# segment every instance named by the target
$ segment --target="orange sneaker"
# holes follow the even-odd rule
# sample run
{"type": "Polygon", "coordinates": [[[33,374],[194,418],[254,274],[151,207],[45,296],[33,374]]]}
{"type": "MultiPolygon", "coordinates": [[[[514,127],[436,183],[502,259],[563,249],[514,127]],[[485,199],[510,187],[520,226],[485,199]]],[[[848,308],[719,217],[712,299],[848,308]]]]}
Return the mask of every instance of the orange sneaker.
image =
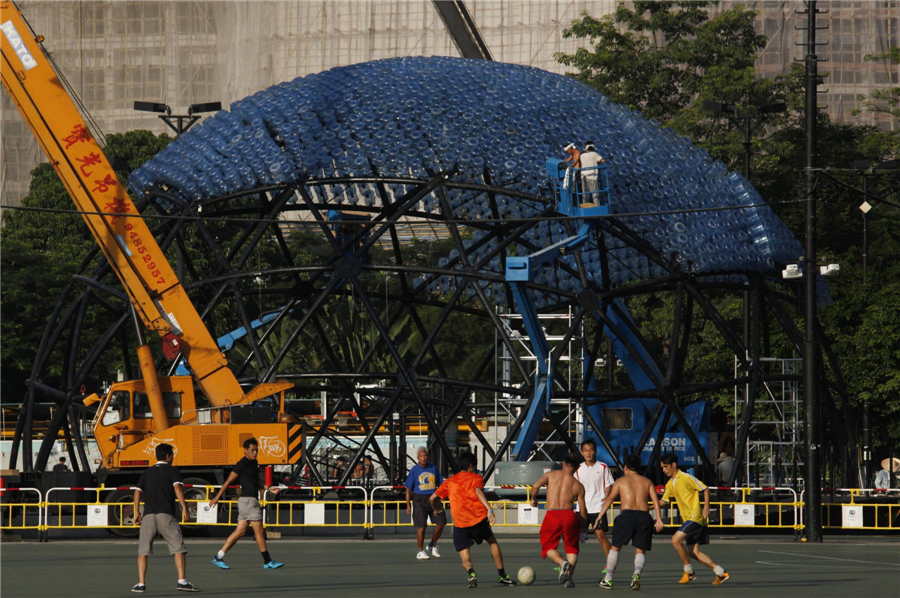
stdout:
{"type": "Polygon", "coordinates": [[[679,581],[680,584],[685,584],[689,583],[695,579],[696,577],[695,573],[684,572],[683,575],[679,581]]]}
{"type": "Polygon", "coordinates": [[[727,572],[724,572],[722,576],[717,576],[715,580],[712,583],[712,585],[720,585],[726,581],[730,578],[730,574],[726,571],[727,572]]]}

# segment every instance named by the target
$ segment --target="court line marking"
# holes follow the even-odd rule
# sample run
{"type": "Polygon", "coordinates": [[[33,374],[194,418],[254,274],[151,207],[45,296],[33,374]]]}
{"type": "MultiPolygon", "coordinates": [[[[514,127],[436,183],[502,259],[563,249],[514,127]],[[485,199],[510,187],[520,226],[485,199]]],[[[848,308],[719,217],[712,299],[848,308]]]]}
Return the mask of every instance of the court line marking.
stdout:
{"type": "MultiPolygon", "coordinates": [[[[794,567],[815,567],[846,568],[856,570],[863,570],[865,569],[852,565],[848,565],[845,567],[841,567],[840,565],[808,563],[793,563],[756,561],[757,564],[794,567]]],[[[883,570],[879,568],[875,569],[874,567],[868,570],[883,570]]]]}
{"type": "Polygon", "coordinates": [[[871,564],[896,566],[896,563],[879,562],[873,561],[848,559],[844,558],[827,557],[823,556],[811,555],[795,553],[779,552],[761,550],[757,552],[772,554],[776,554],[793,556],[811,558],[823,559],[850,562],[871,564]]]}

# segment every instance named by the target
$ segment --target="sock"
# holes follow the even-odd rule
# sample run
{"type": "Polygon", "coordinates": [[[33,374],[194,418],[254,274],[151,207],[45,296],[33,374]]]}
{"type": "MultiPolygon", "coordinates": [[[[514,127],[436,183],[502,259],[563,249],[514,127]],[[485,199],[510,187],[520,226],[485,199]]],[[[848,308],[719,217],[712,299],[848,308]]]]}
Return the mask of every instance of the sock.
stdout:
{"type": "Polygon", "coordinates": [[[683,568],[684,572],[690,573],[694,573],[694,571],[692,565],[688,564],[690,565],[685,565],[683,568]]]}
{"type": "Polygon", "coordinates": [[[721,566],[717,565],[714,567],[714,571],[717,576],[721,576],[724,575],[725,571],[721,566]]]}
{"type": "Polygon", "coordinates": [[[180,584],[186,584],[187,582],[187,580],[185,579],[179,579],[178,582],[180,584]]]}
{"type": "Polygon", "coordinates": [[[221,551],[221,550],[217,552],[216,558],[220,559],[220,560],[224,558],[225,554],[225,552],[221,551]]]}
{"type": "Polygon", "coordinates": [[[433,541],[429,541],[427,548],[430,549],[434,547],[434,545],[433,541]]]}
{"type": "Polygon", "coordinates": [[[634,562],[635,566],[634,575],[640,575],[641,572],[645,564],[645,554],[636,554],[634,562]]]}
{"type": "Polygon", "coordinates": [[[506,575],[505,568],[499,568],[498,571],[500,577],[502,578],[506,577],[506,575]]]}
{"type": "Polygon", "coordinates": [[[619,552],[615,550],[610,550],[607,560],[606,570],[607,568],[606,579],[607,581],[611,581],[613,577],[613,574],[617,566],[619,552]]]}
{"type": "Polygon", "coordinates": [[[469,570],[468,568],[468,573],[471,577],[471,575],[475,575],[475,571],[474,568],[470,568],[469,570]]]}
{"type": "Polygon", "coordinates": [[[261,554],[265,564],[267,564],[272,560],[270,556],[268,551],[263,551],[261,554]]]}

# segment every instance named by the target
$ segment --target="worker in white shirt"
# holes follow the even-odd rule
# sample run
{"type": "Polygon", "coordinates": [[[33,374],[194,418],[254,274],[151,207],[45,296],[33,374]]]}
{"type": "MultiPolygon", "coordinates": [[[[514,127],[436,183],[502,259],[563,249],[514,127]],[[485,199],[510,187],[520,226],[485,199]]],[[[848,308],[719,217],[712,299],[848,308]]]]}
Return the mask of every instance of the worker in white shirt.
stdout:
{"type": "Polygon", "coordinates": [[[585,150],[580,157],[580,169],[588,169],[581,171],[583,195],[584,203],[597,205],[600,201],[599,192],[599,170],[594,168],[606,162],[596,150],[594,143],[589,141],[585,146],[585,150]]]}
{"type": "MultiPolygon", "coordinates": [[[[602,508],[603,503],[614,482],[613,477],[607,465],[596,460],[597,450],[595,440],[587,439],[581,443],[581,454],[584,460],[574,475],[585,488],[585,501],[588,512],[588,526],[593,527],[602,508]]],[[[599,524],[594,528],[596,536],[602,547],[604,554],[608,556],[611,545],[605,534],[610,529],[605,514],[599,524]]]]}

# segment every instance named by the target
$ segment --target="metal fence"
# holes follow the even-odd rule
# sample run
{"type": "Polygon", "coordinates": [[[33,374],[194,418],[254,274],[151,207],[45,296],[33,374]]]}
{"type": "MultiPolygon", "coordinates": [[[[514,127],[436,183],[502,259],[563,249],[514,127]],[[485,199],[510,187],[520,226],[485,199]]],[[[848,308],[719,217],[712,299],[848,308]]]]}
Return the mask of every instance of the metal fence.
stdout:
{"type": "MultiPolygon", "coordinates": [[[[407,512],[403,486],[378,486],[371,488],[357,486],[282,486],[278,495],[266,491],[262,499],[264,525],[275,528],[358,528],[366,538],[373,538],[375,528],[412,528],[412,514],[407,512]]],[[[0,527],[3,531],[34,530],[44,539],[51,530],[137,530],[134,521],[133,487],[54,487],[44,494],[36,488],[0,488],[0,527]]],[[[796,534],[803,530],[803,495],[788,487],[725,488],[711,487],[710,528],[793,530],[796,534]]],[[[823,523],[827,530],[872,530],[882,532],[900,531],[900,490],[828,489],[823,495],[823,523]]],[[[545,513],[545,501],[540,500],[535,508],[530,503],[530,487],[488,486],[484,489],[492,497],[496,491],[518,491],[524,496],[489,500],[496,517],[495,527],[536,534],[545,513]]],[[[191,515],[183,525],[191,527],[232,526],[237,523],[237,499],[232,497],[210,506],[211,498],[221,486],[185,486],[191,497],[186,501],[191,515]]],[[[677,505],[664,506],[663,515],[665,527],[674,528],[681,524],[677,505]]],[[[619,511],[615,502],[608,516],[613,527],[619,511]]],[[[448,510],[448,524],[452,526],[452,510],[448,510]]]]}

